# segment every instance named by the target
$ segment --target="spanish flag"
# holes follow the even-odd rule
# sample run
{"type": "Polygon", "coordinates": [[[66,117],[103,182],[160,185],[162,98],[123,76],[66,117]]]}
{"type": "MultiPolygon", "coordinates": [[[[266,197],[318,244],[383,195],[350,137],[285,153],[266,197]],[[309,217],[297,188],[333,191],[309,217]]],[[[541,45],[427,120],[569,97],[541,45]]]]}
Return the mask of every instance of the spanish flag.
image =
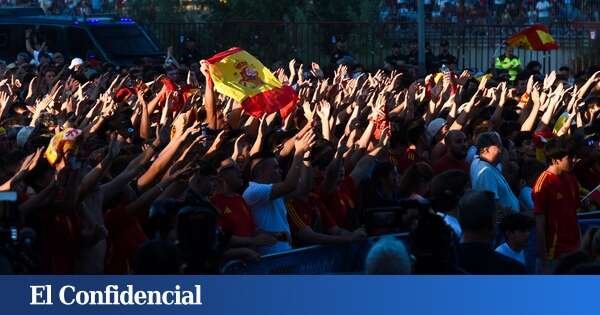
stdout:
{"type": "Polygon", "coordinates": [[[523,48],[528,50],[541,51],[547,51],[557,49],[560,47],[555,40],[550,34],[549,29],[544,25],[538,24],[527,28],[518,33],[517,33],[505,41],[507,45],[518,48],[523,48]]]}
{"type": "Polygon", "coordinates": [[[235,47],[219,53],[208,59],[210,76],[215,85],[216,90],[220,93],[230,97],[241,103],[244,110],[252,116],[260,117],[265,113],[269,114],[274,112],[279,111],[283,119],[294,110],[298,100],[298,96],[291,86],[282,85],[272,73],[256,58],[241,48],[235,47]]]}

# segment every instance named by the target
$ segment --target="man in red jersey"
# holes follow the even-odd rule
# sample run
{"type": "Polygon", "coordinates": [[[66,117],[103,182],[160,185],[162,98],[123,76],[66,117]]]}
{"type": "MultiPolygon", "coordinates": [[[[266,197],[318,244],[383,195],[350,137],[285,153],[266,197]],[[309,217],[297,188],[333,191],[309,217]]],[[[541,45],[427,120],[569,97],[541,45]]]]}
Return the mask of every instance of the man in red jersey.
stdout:
{"type": "Polygon", "coordinates": [[[258,231],[254,221],[250,210],[242,196],[237,193],[243,188],[243,184],[242,173],[234,159],[228,158],[222,161],[218,170],[218,174],[220,181],[220,190],[212,196],[211,201],[216,208],[221,212],[222,216],[218,222],[223,231],[232,235],[232,245],[238,247],[257,247],[276,244],[277,238],[272,234],[258,231]]]}
{"type": "Polygon", "coordinates": [[[577,222],[576,211],[580,205],[578,181],[572,173],[574,163],[570,140],[564,136],[549,140],[545,147],[545,153],[550,166],[537,178],[533,188],[534,213],[536,217],[538,272],[547,273],[551,272],[557,258],[577,250],[580,245],[580,232],[577,222]]]}

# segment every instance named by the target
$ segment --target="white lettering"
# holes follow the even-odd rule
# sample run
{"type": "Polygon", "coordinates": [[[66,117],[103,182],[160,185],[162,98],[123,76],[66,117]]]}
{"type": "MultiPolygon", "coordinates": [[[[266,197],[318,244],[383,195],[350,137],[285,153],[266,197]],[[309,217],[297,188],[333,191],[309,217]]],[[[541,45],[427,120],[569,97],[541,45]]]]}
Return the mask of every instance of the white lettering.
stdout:
{"type": "Polygon", "coordinates": [[[86,291],[79,291],[76,293],[76,297],[75,297],[77,304],[81,305],[85,305],[89,303],[90,299],[89,293],[86,291]]]}
{"type": "Polygon", "coordinates": [[[75,303],[74,299],[71,299],[68,303],[65,297],[66,290],[70,289],[70,291],[74,293],[75,291],[75,287],[68,285],[62,287],[59,293],[59,298],[62,304],[65,305],[71,305],[75,303]]]}
{"type": "Polygon", "coordinates": [[[116,285],[108,285],[105,289],[106,297],[106,301],[108,305],[117,305],[119,304],[118,299],[118,286],[116,285]]]}
{"type": "Polygon", "coordinates": [[[172,305],[173,303],[174,302],[170,299],[166,296],[170,294],[172,296],[174,295],[172,291],[166,291],[162,293],[162,303],[166,305],[172,305]]]}
{"type": "Polygon", "coordinates": [[[195,293],[196,300],[194,304],[195,305],[202,305],[201,294],[201,285],[194,285],[194,286],[196,290],[196,295],[195,293]]]}
{"type": "Polygon", "coordinates": [[[136,291],[134,297],[134,301],[136,305],[142,305],[146,304],[146,292],[144,291],[136,291]]]}
{"type": "Polygon", "coordinates": [[[44,286],[30,286],[30,287],[32,291],[31,301],[30,305],[52,305],[51,286],[52,285],[46,285],[44,286]],[[43,299],[40,301],[38,301],[38,297],[40,297],[43,299]]]}
{"type": "Polygon", "coordinates": [[[149,305],[153,305],[155,304],[160,305],[162,304],[161,297],[161,293],[158,291],[149,291],[148,294],[148,300],[147,304],[149,305]]]}
{"type": "Polygon", "coordinates": [[[134,305],[133,302],[133,286],[131,285],[127,285],[127,290],[120,293],[119,296],[119,304],[122,305],[134,305]]]}

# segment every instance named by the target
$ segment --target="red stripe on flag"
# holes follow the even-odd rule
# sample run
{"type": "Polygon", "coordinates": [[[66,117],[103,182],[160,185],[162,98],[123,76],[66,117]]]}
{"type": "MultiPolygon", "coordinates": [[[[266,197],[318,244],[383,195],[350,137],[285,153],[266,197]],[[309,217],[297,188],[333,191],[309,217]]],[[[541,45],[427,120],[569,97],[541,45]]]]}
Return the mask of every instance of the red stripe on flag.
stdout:
{"type": "Polygon", "coordinates": [[[213,56],[208,59],[207,60],[208,63],[213,64],[217,62],[218,62],[226,57],[241,51],[243,51],[243,49],[238,47],[233,47],[225,51],[219,53],[213,56]]]}
{"type": "Polygon", "coordinates": [[[287,117],[294,110],[298,100],[298,96],[291,86],[285,85],[280,88],[275,88],[247,98],[242,103],[243,109],[249,114],[256,117],[260,117],[265,113],[269,114],[274,112],[279,111],[283,118],[287,117]]]}

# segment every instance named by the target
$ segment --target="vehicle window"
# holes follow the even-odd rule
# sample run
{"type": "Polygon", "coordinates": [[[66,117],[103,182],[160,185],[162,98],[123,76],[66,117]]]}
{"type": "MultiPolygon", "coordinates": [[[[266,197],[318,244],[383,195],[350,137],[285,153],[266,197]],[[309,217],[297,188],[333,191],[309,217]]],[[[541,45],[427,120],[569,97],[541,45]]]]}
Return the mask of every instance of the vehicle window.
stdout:
{"type": "Polygon", "coordinates": [[[100,26],[101,25],[91,28],[91,32],[102,48],[110,57],[130,57],[151,55],[159,53],[158,49],[142,32],[138,26],[134,25],[120,25],[100,26]]]}
{"type": "Polygon", "coordinates": [[[35,27],[35,35],[41,45],[44,41],[49,50],[49,51],[53,51],[57,49],[60,44],[60,38],[61,28],[56,26],[49,26],[44,25],[35,27]]]}
{"type": "Polygon", "coordinates": [[[98,55],[92,41],[91,40],[88,33],[84,30],[79,28],[73,27],[69,27],[67,30],[67,39],[69,51],[72,57],[86,58],[89,52],[93,52],[97,57],[98,55]]]}

